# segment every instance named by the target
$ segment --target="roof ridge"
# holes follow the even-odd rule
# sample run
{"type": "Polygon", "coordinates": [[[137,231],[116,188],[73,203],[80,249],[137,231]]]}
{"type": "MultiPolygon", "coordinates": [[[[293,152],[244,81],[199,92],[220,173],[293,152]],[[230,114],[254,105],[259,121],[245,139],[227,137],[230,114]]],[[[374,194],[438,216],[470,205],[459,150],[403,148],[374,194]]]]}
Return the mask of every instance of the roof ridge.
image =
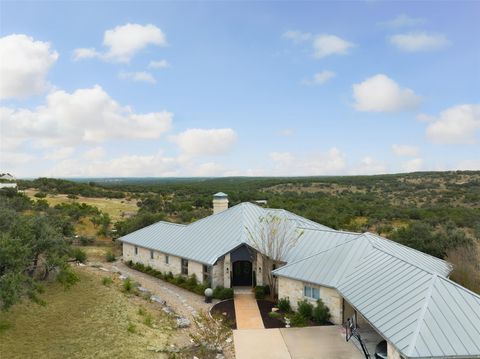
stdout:
{"type": "Polygon", "coordinates": [[[374,248],[388,255],[417,268],[432,275],[437,275],[439,274],[435,272],[425,268],[413,263],[390,252],[378,247],[375,243],[371,243],[374,248]]]}
{"type": "MultiPolygon", "coordinates": [[[[357,235],[363,235],[369,232],[367,232],[359,233],[361,232],[356,232],[341,230],[337,230],[324,226],[327,228],[315,228],[305,227],[299,226],[298,228],[315,231],[319,231],[332,232],[346,234],[357,235]]],[[[312,221],[313,222],[319,224],[319,223],[312,221]]]]}
{"type": "Polygon", "coordinates": [[[419,315],[419,321],[412,335],[412,338],[409,344],[408,352],[408,356],[414,355],[413,354],[413,349],[415,348],[415,344],[418,339],[419,334],[422,326],[424,322],[425,316],[426,310],[427,312],[428,305],[432,296],[434,285],[439,275],[435,274],[434,273],[432,278],[431,278],[429,286],[428,291],[425,297],[423,306],[419,315]]]}
{"type": "Polygon", "coordinates": [[[449,278],[441,276],[439,276],[439,279],[446,281],[447,283],[455,285],[455,286],[464,291],[476,297],[480,300],[480,294],[476,293],[469,289],[452,280],[449,278]]]}
{"type": "Polygon", "coordinates": [[[342,246],[354,241],[359,237],[363,235],[364,234],[360,234],[358,237],[352,238],[342,243],[336,245],[328,249],[323,250],[319,252],[312,254],[308,256],[289,263],[271,272],[276,272],[282,269],[284,269],[290,266],[306,260],[311,258],[342,246]]]}
{"type": "Polygon", "coordinates": [[[367,234],[371,236],[377,237],[383,240],[385,240],[393,243],[397,245],[420,254],[428,256],[438,261],[444,262],[446,264],[451,268],[450,273],[452,269],[453,270],[452,264],[443,259],[436,257],[433,256],[429,254],[418,250],[400,243],[371,232],[365,232],[365,234],[367,234]]]}

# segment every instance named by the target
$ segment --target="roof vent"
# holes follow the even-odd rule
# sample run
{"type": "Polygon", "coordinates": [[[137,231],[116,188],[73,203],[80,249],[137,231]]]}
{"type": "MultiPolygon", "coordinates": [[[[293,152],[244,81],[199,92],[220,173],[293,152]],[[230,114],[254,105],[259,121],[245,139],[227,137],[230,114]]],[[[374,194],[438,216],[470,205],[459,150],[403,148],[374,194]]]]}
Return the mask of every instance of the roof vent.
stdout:
{"type": "Polygon", "coordinates": [[[222,192],[219,192],[213,195],[213,214],[219,213],[227,209],[228,209],[228,205],[229,203],[228,199],[228,195],[222,192]]]}

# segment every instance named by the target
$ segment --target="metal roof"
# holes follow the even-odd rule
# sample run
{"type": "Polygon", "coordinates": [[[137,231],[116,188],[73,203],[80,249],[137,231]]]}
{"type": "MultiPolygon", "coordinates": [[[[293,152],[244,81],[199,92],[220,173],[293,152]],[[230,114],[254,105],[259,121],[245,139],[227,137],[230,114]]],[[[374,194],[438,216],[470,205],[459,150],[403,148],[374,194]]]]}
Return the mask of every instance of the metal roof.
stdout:
{"type": "MultiPolygon", "coordinates": [[[[167,222],[159,222],[119,238],[123,242],[155,250],[212,265],[222,256],[243,243],[250,244],[248,230],[253,230],[262,217],[272,213],[288,220],[292,230],[301,229],[327,229],[333,231],[329,228],[284,210],[264,208],[248,202],[239,204],[219,213],[207,217],[187,225],[172,224],[167,222]]],[[[295,253],[299,256],[304,252],[308,252],[302,235],[299,241],[298,248],[295,253]]]]}
{"type": "Polygon", "coordinates": [[[223,198],[228,197],[228,195],[222,192],[217,192],[219,193],[216,193],[212,196],[215,198],[223,198]]]}
{"type": "Polygon", "coordinates": [[[374,248],[363,260],[358,262],[354,269],[338,286],[338,291],[382,336],[393,344],[405,358],[480,358],[480,296],[466,289],[444,277],[408,262],[378,248],[374,248]]]}

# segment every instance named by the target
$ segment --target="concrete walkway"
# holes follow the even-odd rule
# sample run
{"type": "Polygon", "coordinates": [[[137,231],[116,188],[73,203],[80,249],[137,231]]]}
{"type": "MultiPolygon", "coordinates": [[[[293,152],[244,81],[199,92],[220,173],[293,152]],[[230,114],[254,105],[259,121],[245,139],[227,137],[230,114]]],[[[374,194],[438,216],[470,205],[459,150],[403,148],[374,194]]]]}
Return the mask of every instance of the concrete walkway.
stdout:
{"type": "Polygon", "coordinates": [[[236,359],[250,359],[254,358],[271,359],[364,359],[362,354],[353,343],[345,341],[344,333],[341,326],[321,326],[319,327],[291,328],[272,329],[238,330],[234,330],[234,337],[235,355],[236,359]]]}
{"type": "Polygon", "coordinates": [[[254,294],[250,292],[235,292],[234,297],[234,303],[237,329],[263,329],[264,327],[260,312],[254,294]]]}

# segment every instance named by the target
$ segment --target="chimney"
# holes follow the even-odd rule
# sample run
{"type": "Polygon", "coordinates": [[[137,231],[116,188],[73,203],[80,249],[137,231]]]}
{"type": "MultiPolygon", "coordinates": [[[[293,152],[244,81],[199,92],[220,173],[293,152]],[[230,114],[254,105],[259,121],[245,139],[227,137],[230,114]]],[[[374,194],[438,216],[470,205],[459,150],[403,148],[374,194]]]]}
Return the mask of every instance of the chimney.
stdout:
{"type": "Polygon", "coordinates": [[[228,205],[229,201],[228,200],[228,195],[222,192],[219,192],[213,195],[213,214],[216,214],[228,209],[228,205]]]}

